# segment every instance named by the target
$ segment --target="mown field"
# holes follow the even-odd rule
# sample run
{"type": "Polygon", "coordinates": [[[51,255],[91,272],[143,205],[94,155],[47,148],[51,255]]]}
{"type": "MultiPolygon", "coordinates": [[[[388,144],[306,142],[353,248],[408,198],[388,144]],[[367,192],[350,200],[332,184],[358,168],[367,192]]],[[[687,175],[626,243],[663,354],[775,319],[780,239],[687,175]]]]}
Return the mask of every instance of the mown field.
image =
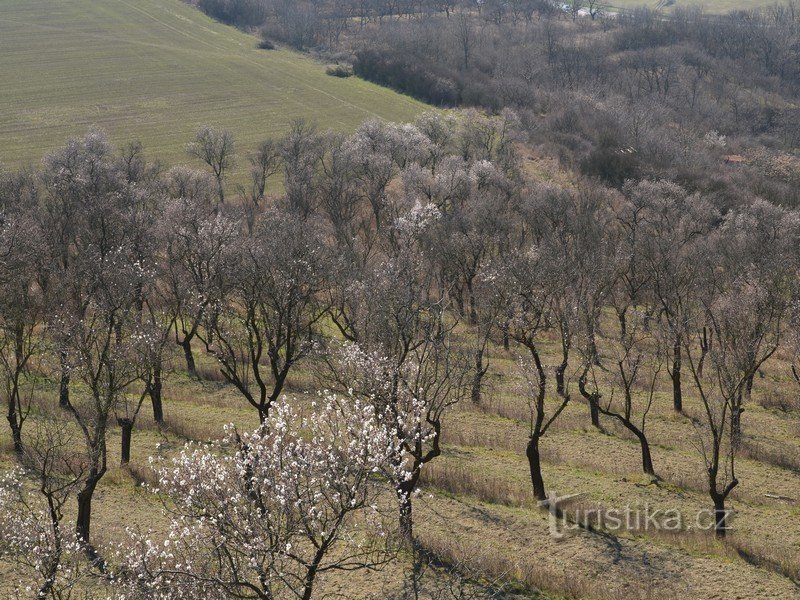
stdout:
{"type": "Polygon", "coordinates": [[[0,163],[12,167],[41,160],[43,154],[62,145],[68,136],[85,134],[93,126],[107,131],[116,146],[139,139],[151,159],[159,159],[169,164],[189,163],[183,149],[198,127],[208,124],[231,129],[244,152],[266,137],[280,136],[292,120],[302,117],[326,129],[351,130],[366,119],[376,117],[396,121],[410,120],[425,108],[419,102],[355,78],[341,79],[325,75],[325,67],[299,54],[284,50],[266,51],[257,49],[257,38],[215,22],[179,0],[4,0],[0,9],[0,163]]]}

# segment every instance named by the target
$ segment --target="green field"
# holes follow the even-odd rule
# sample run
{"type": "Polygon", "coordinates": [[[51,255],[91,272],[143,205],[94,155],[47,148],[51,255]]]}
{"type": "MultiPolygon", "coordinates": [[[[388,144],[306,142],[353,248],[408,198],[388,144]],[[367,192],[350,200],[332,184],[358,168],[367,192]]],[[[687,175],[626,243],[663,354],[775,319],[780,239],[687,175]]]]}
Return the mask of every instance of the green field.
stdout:
{"type": "Polygon", "coordinates": [[[229,128],[237,138],[240,152],[248,150],[263,138],[280,135],[292,120],[301,117],[314,121],[322,128],[350,130],[366,119],[376,117],[396,121],[410,120],[425,109],[424,104],[356,78],[338,79],[325,74],[325,67],[297,53],[284,50],[258,51],[256,38],[214,21],[179,0],[2,0],[0,7],[0,163],[10,167],[40,160],[44,154],[63,144],[66,138],[97,127],[108,132],[115,145],[138,139],[144,143],[148,157],[171,163],[190,162],[183,149],[198,127],[207,124],[229,128]]]}

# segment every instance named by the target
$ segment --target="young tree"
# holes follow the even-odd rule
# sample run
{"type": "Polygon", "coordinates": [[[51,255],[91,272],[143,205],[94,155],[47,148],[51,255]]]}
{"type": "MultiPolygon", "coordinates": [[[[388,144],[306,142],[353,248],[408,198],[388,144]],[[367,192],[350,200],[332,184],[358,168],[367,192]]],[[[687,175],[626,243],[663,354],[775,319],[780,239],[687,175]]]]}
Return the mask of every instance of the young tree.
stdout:
{"type": "Polygon", "coordinates": [[[232,134],[226,129],[215,129],[207,126],[198,130],[193,141],[185,148],[188,154],[202,161],[209,166],[216,182],[218,199],[221,205],[225,202],[224,184],[227,171],[234,165],[235,157],[235,142],[232,134]]]}
{"type": "Polygon", "coordinates": [[[139,378],[142,356],[147,354],[138,347],[143,343],[149,343],[149,339],[136,331],[136,291],[148,275],[141,265],[134,262],[123,246],[105,251],[91,252],[87,250],[79,262],[86,280],[86,302],[79,306],[66,307],[56,316],[61,339],[68,340],[66,360],[71,378],[83,384],[70,395],[66,408],[81,432],[85,448],[84,459],[87,465],[77,496],[76,534],[91,558],[98,558],[90,538],[93,496],[98,484],[107,471],[107,435],[111,417],[131,384],[139,378]]]}
{"type": "Polygon", "coordinates": [[[11,585],[17,595],[55,600],[70,597],[76,584],[87,576],[91,568],[82,554],[80,542],[73,530],[63,527],[64,507],[78,487],[83,476],[82,467],[71,454],[70,445],[72,441],[65,424],[49,420],[44,420],[39,423],[24,451],[22,461],[25,467],[11,470],[0,479],[0,556],[10,568],[6,582],[11,585]]]}
{"type": "Polygon", "coordinates": [[[41,357],[44,351],[43,337],[38,329],[44,321],[45,299],[38,285],[44,266],[47,249],[41,229],[35,219],[28,215],[17,214],[0,223],[0,370],[7,409],[6,415],[11,431],[11,437],[15,451],[19,456],[23,450],[22,428],[30,412],[30,397],[33,392],[33,384],[27,377],[31,368],[41,357]]]}
{"type": "Polygon", "coordinates": [[[399,504],[400,534],[407,544],[413,544],[412,494],[416,491],[423,467],[441,454],[442,421],[447,411],[465,396],[470,368],[452,334],[456,324],[445,297],[431,297],[432,276],[420,248],[421,235],[439,216],[435,207],[417,205],[397,220],[392,228],[387,257],[376,264],[348,287],[349,295],[341,304],[344,312],[334,315],[335,322],[348,342],[330,361],[332,373],[338,384],[373,402],[381,413],[391,420],[389,426],[396,431],[401,444],[390,463],[408,473],[401,479],[391,479],[399,504]]]}
{"type": "MultiPolygon", "coordinates": [[[[398,443],[396,433],[386,426],[386,419],[369,403],[328,395],[322,397],[308,417],[301,419],[285,401],[276,403],[268,418],[253,433],[240,435],[232,428],[222,445],[208,448],[188,445],[176,458],[158,467],[159,489],[169,521],[169,534],[165,542],[156,542],[147,534],[133,534],[132,543],[123,548],[123,584],[134,597],[161,598],[238,597],[269,599],[279,597],[312,598],[318,577],[330,571],[376,568],[393,556],[378,507],[379,488],[374,475],[386,469],[398,443]],[[365,531],[364,525],[373,525],[377,530],[365,531]]],[[[393,478],[404,477],[400,471],[393,478]]]]}
{"type": "Polygon", "coordinates": [[[312,351],[319,334],[320,322],[328,308],[322,300],[329,264],[324,247],[312,224],[296,220],[292,214],[276,211],[263,214],[256,223],[253,235],[240,245],[234,262],[239,266],[229,272],[231,297],[215,320],[213,328],[216,343],[209,345],[211,353],[217,358],[222,374],[258,412],[261,422],[265,421],[273,404],[282,392],[291,369],[312,351]]]}

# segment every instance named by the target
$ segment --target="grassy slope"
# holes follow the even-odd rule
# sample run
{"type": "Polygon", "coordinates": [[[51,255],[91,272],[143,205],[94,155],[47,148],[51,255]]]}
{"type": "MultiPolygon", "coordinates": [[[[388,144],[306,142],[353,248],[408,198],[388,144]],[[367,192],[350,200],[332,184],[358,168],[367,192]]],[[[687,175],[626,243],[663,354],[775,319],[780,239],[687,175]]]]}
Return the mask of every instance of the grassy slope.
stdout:
{"type": "MultiPolygon", "coordinates": [[[[489,353],[492,364],[482,408],[466,402],[450,415],[444,431],[445,451],[425,472],[425,492],[414,502],[419,539],[446,558],[486,573],[488,577],[512,580],[568,597],[665,599],[670,598],[791,598],[800,596],[799,588],[777,570],[796,573],[800,548],[800,471],[743,456],[737,461],[741,482],[729,503],[735,514],[730,544],[718,545],[710,535],[695,531],[674,537],[647,530],[621,534],[616,538],[578,531],[559,541],[549,537],[547,516],[535,508],[524,453],[527,432],[525,399],[519,396],[514,356],[492,345],[489,353]],[[755,567],[739,556],[739,550],[773,563],[755,567]],[[769,498],[766,493],[788,496],[792,501],[769,498]]],[[[544,473],[548,488],[562,494],[579,492],[582,506],[619,508],[629,505],[660,510],[677,509],[689,517],[709,506],[695,432],[688,418],[672,413],[668,379],[662,379],[648,424],[656,469],[664,479],[658,486],[640,474],[638,444],[605,418],[603,423],[613,435],[604,435],[588,427],[587,407],[576,398],[543,441],[544,473]]],[[[186,439],[205,440],[220,435],[222,423],[233,422],[244,431],[257,425],[256,415],[230,387],[222,383],[212,359],[197,351],[202,381],[189,380],[178,357],[164,389],[167,430],[159,432],[144,407],[134,435],[132,471],[147,474],[147,456],[174,454],[186,439]]],[[[94,529],[99,543],[122,537],[124,525],[162,527],[160,508],[155,498],[133,484],[130,474],[118,468],[120,431],[114,427],[109,440],[111,470],[98,489],[94,529]]],[[[770,361],[765,378],[758,381],[744,421],[746,441],[778,448],[799,465],[798,413],[763,409],[759,403],[766,394],[794,394],[781,356],[770,361]]],[[[325,578],[321,588],[357,598],[399,586],[400,569],[395,565],[368,578],[325,578]]],[[[315,390],[318,365],[306,361],[291,377],[290,388],[301,411],[310,399],[302,392],[315,390]]],[[[7,427],[0,427],[0,472],[12,464],[7,427]]],[[[56,383],[38,388],[41,401],[56,415],[56,383]]],[[[555,339],[541,345],[546,364],[557,362],[555,339]]],[[[689,385],[685,404],[689,415],[701,409],[689,385]]],[[[4,590],[0,577],[0,598],[4,590]]]]}
{"type": "Polygon", "coordinates": [[[256,38],[215,22],[178,0],[4,0],[0,16],[0,163],[12,166],[41,159],[44,153],[61,145],[68,136],[84,134],[91,126],[106,129],[117,144],[140,138],[149,156],[171,163],[187,162],[183,148],[198,127],[207,124],[229,127],[237,137],[241,151],[252,148],[260,139],[281,134],[292,120],[301,117],[317,122],[323,129],[350,130],[366,119],[376,117],[397,121],[409,120],[425,109],[422,103],[355,78],[339,79],[325,75],[324,67],[296,53],[282,50],[268,52],[256,49],[256,38]]]}

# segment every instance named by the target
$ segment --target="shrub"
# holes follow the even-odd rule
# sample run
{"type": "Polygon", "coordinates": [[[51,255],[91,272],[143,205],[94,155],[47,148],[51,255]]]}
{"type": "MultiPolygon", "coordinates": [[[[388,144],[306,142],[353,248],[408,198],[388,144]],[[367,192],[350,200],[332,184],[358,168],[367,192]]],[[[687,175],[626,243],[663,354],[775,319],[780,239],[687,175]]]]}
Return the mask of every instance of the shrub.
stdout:
{"type": "Polygon", "coordinates": [[[327,67],[326,72],[328,75],[341,78],[347,78],[352,76],[353,72],[352,68],[346,65],[336,64],[338,65],[332,65],[327,67]]]}
{"type": "Polygon", "coordinates": [[[259,42],[258,47],[259,49],[266,50],[272,50],[276,49],[274,43],[270,40],[266,38],[259,42]]]}

